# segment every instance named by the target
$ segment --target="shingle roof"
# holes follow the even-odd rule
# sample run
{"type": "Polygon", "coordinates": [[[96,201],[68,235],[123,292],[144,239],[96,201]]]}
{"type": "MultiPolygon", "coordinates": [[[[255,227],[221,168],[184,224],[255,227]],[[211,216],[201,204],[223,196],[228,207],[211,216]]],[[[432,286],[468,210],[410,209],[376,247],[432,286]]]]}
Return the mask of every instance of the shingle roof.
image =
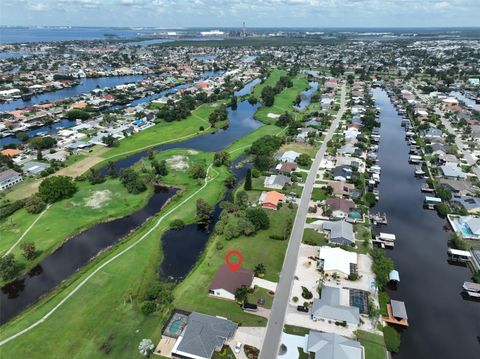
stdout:
{"type": "Polygon", "coordinates": [[[397,318],[408,319],[408,318],[404,302],[401,301],[391,300],[391,304],[393,316],[397,318]]]}
{"type": "Polygon", "coordinates": [[[213,290],[216,289],[223,289],[233,294],[235,293],[236,289],[241,287],[243,285],[250,287],[253,280],[254,274],[252,271],[243,268],[239,268],[239,269],[233,273],[227,265],[223,265],[217,272],[215,276],[210,285],[209,289],[213,290]]]}
{"type": "Polygon", "coordinates": [[[330,231],[330,239],[334,241],[339,240],[346,240],[350,242],[354,242],[353,229],[353,225],[343,220],[341,221],[335,221],[331,222],[327,221],[323,223],[323,229],[330,231]]]}
{"type": "Polygon", "coordinates": [[[340,289],[338,288],[323,285],[320,299],[315,299],[312,306],[312,316],[329,319],[341,322],[346,321],[347,323],[358,324],[359,322],[359,308],[356,307],[340,305],[340,289]]]}
{"type": "Polygon", "coordinates": [[[194,312],[189,315],[188,322],[176,351],[187,353],[201,357],[207,358],[211,357],[215,348],[220,347],[225,343],[225,341],[233,336],[238,326],[237,324],[228,320],[194,312]]]}
{"type": "Polygon", "coordinates": [[[0,182],[3,182],[8,180],[12,178],[15,178],[19,176],[19,173],[11,169],[9,169],[0,173],[0,182]]]}

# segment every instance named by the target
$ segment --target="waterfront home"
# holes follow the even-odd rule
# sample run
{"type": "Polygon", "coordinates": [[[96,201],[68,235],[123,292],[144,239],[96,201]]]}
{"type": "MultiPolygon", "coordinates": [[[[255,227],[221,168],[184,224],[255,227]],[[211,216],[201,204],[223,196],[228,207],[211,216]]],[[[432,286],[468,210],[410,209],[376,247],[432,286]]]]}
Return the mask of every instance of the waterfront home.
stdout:
{"type": "Polygon", "coordinates": [[[36,176],[40,174],[40,173],[51,166],[47,163],[39,162],[35,161],[31,161],[26,163],[22,166],[23,171],[28,173],[28,174],[32,176],[36,176]]]}
{"type": "Polygon", "coordinates": [[[301,155],[298,152],[289,150],[289,151],[284,152],[283,154],[277,157],[279,161],[284,162],[296,162],[296,159],[301,155]]]}
{"type": "Polygon", "coordinates": [[[271,191],[267,192],[263,191],[265,192],[262,192],[259,198],[259,204],[264,208],[268,209],[277,210],[279,203],[283,203],[285,199],[285,195],[281,193],[275,191],[271,191]]]}
{"type": "Polygon", "coordinates": [[[0,172],[0,190],[3,190],[12,186],[22,181],[23,179],[21,175],[17,172],[11,169],[10,169],[0,172]]]}
{"type": "Polygon", "coordinates": [[[329,212],[331,217],[340,219],[345,218],[348,216],[351,210],[356,209],[356,204],[352,201],[347,199],[339,198],[329,198],[325,200],[325,207],[327,212],[329,212]]]}
{"type": "Polygon", "coordinates": [[[308,336],[306,350],[310,358],[319,359],[363,359],[363,350],[361,345],[356,341],[339,335],[334,333],[326,333],[310,330],[308,336]]]}
{"type": "Polygon", "coordinates": [[[5,149],[1,151],[0,152],[1,154],[5,156],[11,157],[15,157],[23,153],[23,151],[22,150],[14,149],[5,149]]]}
{"type": "Polygon", "coordinates": [[[171,352],[172,358],[211,359],[215,351],[219,352],[225,343],[233,337],[238,327],[238,324],[224,318],[207,315],[194,312],[188,316],[188,321],[182,333],[178,338],[171,352]]]}
{"type": "Polygon", "coordinates": [[[349,324],[358,325],[360,320],[360,315],[359,308],[341,304],[341,289],[324,285],[321,288],[320,299],[314,299],[312,307],[311,317],[314,321],[321,320],[330,320],[341,323],[345,322],[349,324]]]}
{"type": "Polygon", "coordinates": [[[467,195],[471,195],[475,193],[475,189],[470,181],[466,180],[457,180],[441,178],[439,180],[440,185],[453,193],[464,196],[467,195]]]}
{"type": "Polygon", "coordinates": [[[461,168],[456,165],[452,164],[446,164],[439,167],[444,177],[448,179],[465,179],[467,175],[463,172],[461,168]]]}
{"type": "Polygon", "coordinates": [[[286,184],[291,184],[292,180],[288,177],[283,175],[270,175],[265,178],[264,182],[264,186],[265,188],[278,189],[280,190],[284,188],[286,184]]]}
{"type": "Polygon", "coordinates": [[[458,205],[462,207],[470,213],[479,213],[480,211],[480,198],[478,197],[454,195],[450,201],[453,204],[458,205]]]}
{"type": "Polygon", "coordinates": [[[355,185],[352,184],[339,181],[328,181],[328,186],[332,188],[332,193],[334,196],[345,197],[349,197],[356,191],[355,185]]]}
{"type": "Polygon", "coordinates": [[[443,137],[443,132],[440,130],[436,128],[429,128],[429,129],[425,131],[421,131],[421,136],[428,139],[440,138],[443,137]]]}
{"type": "Polygon", "coordinates": [[[317,263],[317,268],[325,273],[331,274],[335,273],[340,274],[346,277],[353,273],[356,273],[357,269],[358,255],[356,252],[349,252],[337,247],[323,246],[319,248],[319,259],[317,263]]]}
{"type": "Polygon", "coordinates": [[[343,220],[339,221],[325,221],[322,225],[322,229],[328,233],[328,239],[329,243],[337,244],[342,245],[342,244],[351,245],[355,243],[355,239],[353,229],[353,225],[343,220]]]}
{"type": "Polygon", "coordinates": [[[480,240],[480,217],[475,216],[471,215],[467,216],[447,215],[447,218],[453,230],[460,236],[464,239],[480,240]]]}
{"type": "Polygon", "coordinates": [[[234,272],[226,265],[220,267],[210,285],[209,290],[209,295],[212,296],[230,300],[235,300],[235,292],[239,287],[245,286],[249,288],[252,284],[254,276],[253,272],[244,268],[240,268],[234,272]]]}

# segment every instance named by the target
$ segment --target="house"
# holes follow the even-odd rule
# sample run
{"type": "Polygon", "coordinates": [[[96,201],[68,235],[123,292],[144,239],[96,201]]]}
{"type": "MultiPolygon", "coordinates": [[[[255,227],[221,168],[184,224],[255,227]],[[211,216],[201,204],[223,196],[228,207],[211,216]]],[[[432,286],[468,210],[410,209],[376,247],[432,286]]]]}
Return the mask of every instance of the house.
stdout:
{"type": "Polygon", "coordinates": [[[452,199],[450,201],[454,204],[458,205],[462,207],[470,213],[479,213],[480,211],[480,198],[478,197],[464,196],[458,195],[454,195],[452,199]]]}
{"type": "Polygon", "coordinates": [[[282,163],[279,163],[275,168],[278,173],[285,174],[289,174],[297,169],[298,165],[296,163],[292,162],[286,162],[282,163]]]}
{"type": "Polygon", "coordinates": [[[356,191],[355,187],[356,186],[352,184],[339,181],[329,181],[328,184],[332,189],[332,194],[336,196],[345,197],[350,197],[353,192],[356,191]]]}
{"type": "Polygon", "coordinates": [[[283,189],[286,184],[291,184],[291,180],[290,178],[283,175],[272,175],[267,177],[266,177],[264,181],[264,188],[279,189],[279,190],[283,189]]]}
{"type": "Polygon", "coordinates": [[[314,134],[315,135],[317,131],[315,129],[311,128],[301,128],[299,133],[296,137],[296,141],[299,142],[306,142],[308,139],[310,134],[314,134]]]}
{"type": "Polygon", "coordinates": [[[23,153],[23,151],[16,149],[5,149],[0,152],[3,156],[13,157],[17,156],[23,153]]]}
{"type": "Polygon", "coordinates": [[[334,333],[326,333],[310,330],[308,337],[306,349],[310,355],[309,358],[320,359],[363,359],[363,350],[361,345],[356,340],[349,339],[334,333]]]}
{"type": "Polygon", "coordinates": [[[50,167],[51,166],[47,163],[38,162],[34,161],[32,161],[25,163],[22,167],[23,171],[27,172],[29,175],[34,176],[38,175],[44,170],[50,167]]]}
{"type": "Polygon", "coordinates": [[[234,272],[226,265],[222,265],[224,266],[220,267],[210,285],[209,290],[209,295],[225,299],[235,300],[235,293],[236,289],[241,287],[244,285],[250,287],[252,283],[254,275],[252,271],[242,268],[240,268],[234,272]]]}
{"type": "Polygon", "coordinates": [[[319,250],[319,260],[317,266],[318,269],[322,270],[326,273],[330,274],[335,273],[342,274],[348,277],[351,273],[356,271],[357,263],[357,253],[353,252],[346,251],[340,248],[336,247],[322,246],[319,250]]]}
{"type": "Polygon", "coordinates": [[[3,190],[12,186],[22,181],[23,179],[21,175],[17,172],[11,169],[9,169],[2,172],[0,172],[0,190],[3,190]]]}
{"type": "Polygon", "coordinates": [[[322,229],[329,232],[329,242],[337,244],[345,244],[350,245],[354,243],[355,241],[353,229],[353,225],[343,220],[339,221],[325,221],[322,225],[322,229]]]}
{"type": "Polygon", "coordinates": [[[259,204],[264,208],[270,209],[277,210],[278,206],[279,203],[284,201],[285,197],[285,195],[281,193],[274,191],[272,191],[266,192],[265,191],[261,193],[259,200],[259,204]]]}
{"type": "Polygon", "coordinates": [[[345,322],[349,324],[357,325],[359,324],[360,316],[359,308],[340,304],[340,288],[323,285],[321,289],[321,295],[320,299],[314,299],[312,307],[311,317],[314,321],[321,320],[331,320],[337,322],[345,322]]]}
{"type": "Polygon", "coordinates": [[[356,207],[355,203],[351,200],[340,198],[329,198],[325,200],[325,205],[327,209],[331,212],[331,217],[338,218],[346,218],[349,214],[350,210],[355,209],[356,207]]]}
{"type": "Polygon", "coordinates": [[[476,191],[475,190],[470,182],[466,180],[457,180],[440,178],[439,181],[442,187],[456,194],[463,195],[467,195],[472,194],[476,191]]]}
{"type": "Polygon", "coordinates": [[[215,351],[220,351],[224,344],[233,337],[238,327],[238,324],[224,318],[207,315],[195,312],[188,315],[188,321],[184,330],[181,335],[177,340],[172,350],[172,358],[211,359],[215,351]]]}
{"type": "Polygon", "coordinates": [[[428,130],[424,131],[423,132],[423,137],[426,138],[432,139],[433,138],[440,138],[443,136],[443,132],[440,130],[436,128],[429,128],[428,130]]]}
{"type": "Polygon", "coordinates": [[[441,171],[444,177],[448,179],[465,179],[466,177],[465,173],[463,172],[461,168],[456,165],[449,164],[445,164],[445,165],[440,166],[441,171]]]}
{"type": "Polygon", "coordinates": [[[301,154],[295,151],[285,151],[278,159],[282,162],[295,162],[298,156],[299,157],[300,155],[301,154]]]}

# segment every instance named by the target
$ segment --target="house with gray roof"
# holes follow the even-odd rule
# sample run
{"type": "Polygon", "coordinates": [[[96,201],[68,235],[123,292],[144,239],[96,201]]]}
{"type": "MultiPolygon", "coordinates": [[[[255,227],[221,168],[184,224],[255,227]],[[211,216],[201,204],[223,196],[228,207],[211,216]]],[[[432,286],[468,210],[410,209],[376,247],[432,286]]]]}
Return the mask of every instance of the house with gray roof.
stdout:
{"type": "Polygon", "coordinates": [[[216,317],[195,312],[193,312],[189,315],[187,324],[179,338],[177,340],[172,350],[172,358],[210,359],[215,351],[220,351],[224,344],[233,337],[236,331],[238,324],[224,318],[216,317]]]}
{"type": "Polygon", "coordinates": [[[324,285],[321,291],[321,295],[320,299],[314,299],[312,307],[311,317],[314,321],[322,319],[327,320],[332,320],[338,322],[346,322],[350,324],[357,325],[359,324],[360,317],[359,308],[340,304],[340,288],[331,287],[324,285]]]}
{"type": "Polygon", "coordinates": [[[328,231],[329,233],[328,239],[330,243],[341,244],[345,244],[350,245],[354,243],[355,241],[353,229],[353,225],[343,220],[338,221],[325,221],[322,226],[323,230],[328,231]]]}
{"type": "Polygon", "coordinates": [[[318,359],[362,359],[363,353],[362,347],[356,340],[349,339],[334,333],[324,333],[311,330],[308,335],[307,344],[306,348],[308,353],[313,354],[313,358],[318,359]]]}
{"type": "Polygon", "coordinates": [[[33,176],[39,175],[42,171],[50,167],[51,166],[47,163],[39,162],[35,161],[31,161],[26,163],[22,166],[23,171],[33,176]]]}
{"type": "Polygon", "coordinates": [[[291,180],[289,177],[282,175],[273,175],[266,177],[264,181],[264,187],[266,188],[275,189],[279,189],[279,190],[283,189],[286,184],[291,184],[291,180]]]}
{"type": "Polygon", "coordinates": [[[454,204],[458,205],[462,207],[470,213],[473,213],[480,212],[480,198],[478,197],[464,196],[458,195],[454,195],[452,199],[450,201],[454,204]]]}
{"type": "Polygon", "coordinates": [[[465,179],[466,177],[465,173],[463,172],[461,168],[456,165],[450,164],[446,164],[440,167],[442,173],[445,178],[450,179],[465,179]]]}
{"type": "Polygon", "coordinates": [[[456,180],[452,179],[440,178],[439,181],[442,187],[454,193],[461,195],[465,195],[472,194],[475,192],[475,188],[473,187],[472,183],[466,180],[456,180]]]}

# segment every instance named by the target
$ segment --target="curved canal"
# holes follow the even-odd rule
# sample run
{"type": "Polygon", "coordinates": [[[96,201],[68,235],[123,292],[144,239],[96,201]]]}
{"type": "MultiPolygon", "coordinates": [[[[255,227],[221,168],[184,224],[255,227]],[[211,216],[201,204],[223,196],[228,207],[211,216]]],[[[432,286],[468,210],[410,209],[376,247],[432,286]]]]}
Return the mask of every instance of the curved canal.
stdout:
{"type": "MultiPolygon", "coordinates": [[[[162,192],[156,193],[142,210],[121,219],[99,224],[66,241],[64,245],[43,260],[40,265],[11,283],[3,287],[0,296],[0,324],[4,323],[20,313],[34,303],[83,266],[93,257],[116,242],[143,223],[146,219],[159,211],[167,200],[176,192],[172,188],[162,192]]],[[[250,105],[247,101],[243,101],[238,104],[237,110],[228,109],[229,126],[212,134],[207,134],[184,141],[156,147],[156,151],[179,148],[187,148],[209,152],[214,152],[222,150],[235,141],[252,132],[263,124],[252,118],[259,105],[250,105]]],[[[204,232],[193,224],[175,233],[168,232],[165,238],[165,259],[162,265],[162,277],[172,277],[177,279],[184,276],[195,262],[208,239],[209,228],[204,232]],[[187,258],[179,252],[186,249],[178,243],[172,243],[171,236],[175,239],[177,234],[181,234],[184,245],[190,244],[187,258]],[[177,256],[182,257],[185,263],[170,270],[171,265],[177,256]],[[199,235],[204,237],[199,243],[194,242],[199,235]]],[[[117,170],[129,167],[148,155],[148,151],[143,151],[120,160],[115,163],[117,170]]],[[[233,166],[232,170],[239,180],[245,175],[247,169],[233,166]]],[[[217,204],[211,226],[216,222],[220,209],[217,204]]]]}
{"type": "Polygon", "coordinates": [[[394,233],[396,236],[395,249],[385,253],[395,261],[395,268],[399,271],[401,280],[396,291],[389,291],[390,298],[405,301],[410,327],[403,331],[400,352],[396,357],[403,359],[419,358],[426,359],[437,359],[478,358],[480,354],[480,303],[464,300],[461,294],[463,282],[471,278],[470,270],[466,267],[450,265],[447,261],[447,246],[450,236],[443,228],[446,222],[438,217],[435,211],[423,209],[424,194],[420,191],[424,181],[414,178],[414,165],[409,164],[408,146],[404,139],[405,133],[401,125],[401,120],[385,91],[378,89],[373,89],[376,106],[380,108],[381,134],[379,157],[381,168],[380,199],[372,212],[388,213],[388,225],[380,227],[382,232],[394,233]]]}

